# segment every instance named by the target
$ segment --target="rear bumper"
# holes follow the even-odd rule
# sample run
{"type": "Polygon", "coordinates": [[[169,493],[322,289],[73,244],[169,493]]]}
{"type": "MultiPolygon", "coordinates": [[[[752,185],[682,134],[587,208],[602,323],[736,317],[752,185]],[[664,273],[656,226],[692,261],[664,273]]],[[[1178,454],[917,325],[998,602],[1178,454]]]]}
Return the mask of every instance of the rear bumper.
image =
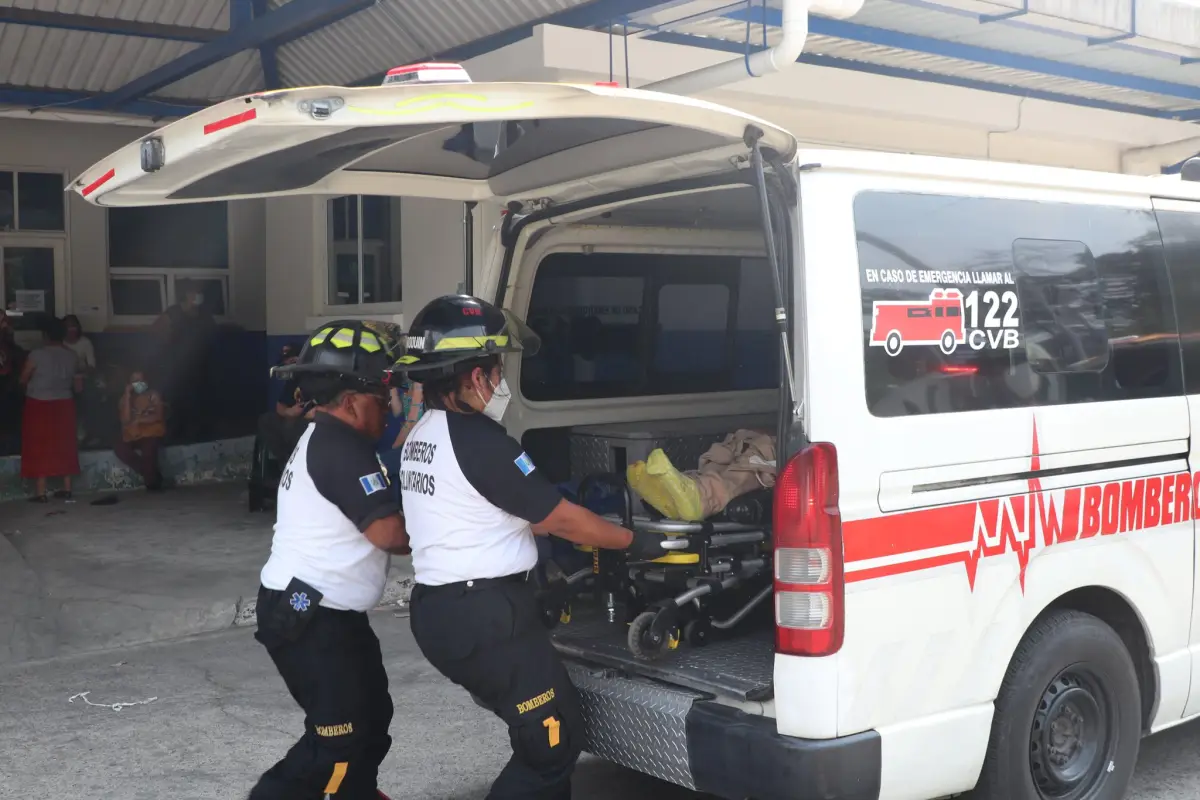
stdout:
{"type": "Polygon", "coordinates": [[[808,740],[778,735],[774,719],[756,716],[712,702],[699,693],[573,664],[568,668],[581,697],[587,726],[587,751],[602,758],[694,790],[732,800],[879,800],[882,749],[879,734],[873,731],[830,740],[808,740]]]}

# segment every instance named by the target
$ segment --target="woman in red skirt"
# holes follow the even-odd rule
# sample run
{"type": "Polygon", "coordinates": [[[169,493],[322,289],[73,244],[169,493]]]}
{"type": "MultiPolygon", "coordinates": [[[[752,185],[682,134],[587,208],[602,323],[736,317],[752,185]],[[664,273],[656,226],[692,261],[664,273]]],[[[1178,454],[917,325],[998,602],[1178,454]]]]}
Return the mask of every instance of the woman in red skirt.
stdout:
{"type": "Polygon", "coordinates": [[[43,327],[43,347],[33,350],[27,357],[20,380],[26,394],[22,430],[21,469],[23,478],[36,480],[36,493],[31,501],[47,503],[47,478],[63,478],[63,488],[54,493],[57,498],[71,498],[71,477],[80,473],[78,452],[74,395],[82,388],[77,355],[63,344],[65,327],[60,319],[49,317],[43,327]]]}

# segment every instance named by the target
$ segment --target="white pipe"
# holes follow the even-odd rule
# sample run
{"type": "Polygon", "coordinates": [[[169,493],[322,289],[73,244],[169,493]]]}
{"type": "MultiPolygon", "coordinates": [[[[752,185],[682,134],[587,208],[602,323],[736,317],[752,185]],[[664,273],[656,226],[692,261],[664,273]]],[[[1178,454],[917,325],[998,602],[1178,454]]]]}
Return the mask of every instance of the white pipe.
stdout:
{"type": "Polygon", "coordinates": [[[815,12],[825,16],[843,19],[854,15],[861,9],[865,0],[782,0],[781,17],[782,38],[773,47],[739,58],[641,86],[642,89],[688,95],[775,72],[795,63],[801,54],[808,34],[808,14],[815,12]]]}

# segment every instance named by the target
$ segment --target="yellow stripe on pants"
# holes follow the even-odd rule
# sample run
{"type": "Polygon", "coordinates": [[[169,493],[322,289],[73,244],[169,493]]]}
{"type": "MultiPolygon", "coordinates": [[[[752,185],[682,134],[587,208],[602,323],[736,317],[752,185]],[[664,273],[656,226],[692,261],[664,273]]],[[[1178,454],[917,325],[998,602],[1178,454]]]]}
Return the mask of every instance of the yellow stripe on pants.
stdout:
{"type": "Polygon", "coordinates": [[[348,766],[348,762],[336,762],[332,775],[324,790],[326,795],[331,795],[336,794],[345,776],[348,766]]]}

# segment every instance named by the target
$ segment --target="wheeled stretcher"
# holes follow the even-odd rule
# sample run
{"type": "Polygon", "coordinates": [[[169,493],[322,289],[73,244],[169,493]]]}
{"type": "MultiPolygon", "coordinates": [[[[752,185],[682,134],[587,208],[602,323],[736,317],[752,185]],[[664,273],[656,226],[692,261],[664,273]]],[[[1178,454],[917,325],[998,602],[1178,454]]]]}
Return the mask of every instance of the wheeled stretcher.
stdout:
{"type": "Polygon", "coordinates": [[[628,625],[627,644],[633,655],[644,660],[653,660],[684,645],[703,646],[712,634],[734,628],[771,595],[773,570],[769,536],[764,525],[713,519],[697,522],[681,522],[635,512],[634,495],[621,475],[594,475],[580,483],[579,500],[586,505],[588,493],[601,486],[618,490],[624,499],[622,512],[603,515],[609,520],[633,530],[663,535],[666,555],[653,561],[631,562],[620,552],[577,547],[591,556],[591,565],[564,575],[543,597],[547,625],[570,624],[572,603],[586,593],[594,594],[611,625],[628,625]]]}

